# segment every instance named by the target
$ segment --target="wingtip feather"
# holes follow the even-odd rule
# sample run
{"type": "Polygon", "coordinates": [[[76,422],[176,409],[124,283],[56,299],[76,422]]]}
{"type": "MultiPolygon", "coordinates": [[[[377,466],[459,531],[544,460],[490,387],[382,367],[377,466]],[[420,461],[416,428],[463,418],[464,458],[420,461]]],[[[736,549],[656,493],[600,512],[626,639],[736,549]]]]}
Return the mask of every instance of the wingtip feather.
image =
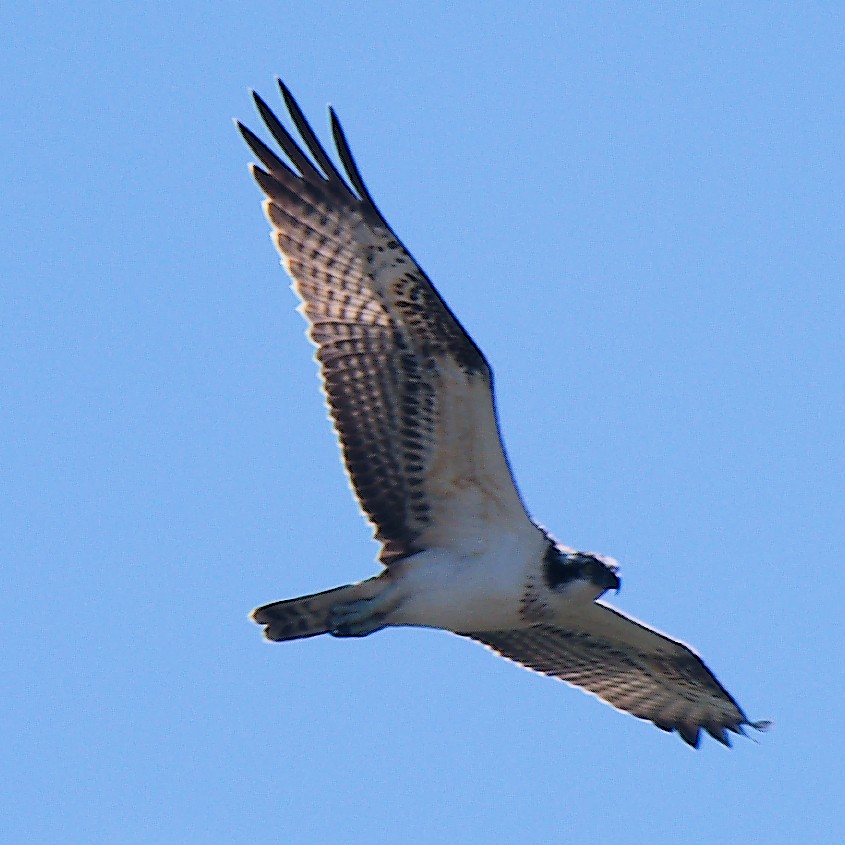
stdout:
{"type": "Polygon", "coordinates": [[[720,725],[707,725],[705,728],[708,734],[721,744],[731,749],[732,745],[729,736],[725,728],[720,725]]]}
{"type": "Polygon", "coordinates": [[[697,749],[700,744],[700,729],[696,726],[683,723],[677,726],[676,729],[683,741],[693,748],[697,749]]]}
{"type": "Polygon", "coordinates": [[[276,76],[275,79],[283,99],[289,111],[292,109],[298,111],[299,107],[290,90],[281,77],[276,76]]]}

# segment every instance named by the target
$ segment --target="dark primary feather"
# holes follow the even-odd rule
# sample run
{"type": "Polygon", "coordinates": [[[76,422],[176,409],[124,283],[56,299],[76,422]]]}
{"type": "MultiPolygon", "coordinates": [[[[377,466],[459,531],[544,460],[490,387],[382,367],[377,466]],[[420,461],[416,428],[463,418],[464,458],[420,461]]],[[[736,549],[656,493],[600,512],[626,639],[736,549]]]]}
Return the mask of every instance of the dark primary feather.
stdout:
{"type": "MultiPolygon", "coordinates": [[[[290,160],[305,180],[313,184],[317,183],[325,177],[317,171],[313,164],[301,150],[296,142],[283,126],[269,107],[257,93],[253,92],[253,97],[259,112],[265,124],[290,160]]],[[[336,173],[337,177],[336,185],[342,181],[336,173]]]]}
{"type": "Polygon", "coordinates": [[[279,86],[289,113],[299,133],[312,155],[320,166],[330,182],[343,183],[343,178],[321,145],[307,120],[287,87],[281,80],[277,80],[279,86]]]}
{"type": "Polygon", "coordinates": [[[392,232],[392,229],[378,210],[363,180],[355,161],[339,120],[333,108],[329,109],[333,138],[344,168],[348,175],[353,186],[360,196],[388,230],[392,232]]]}

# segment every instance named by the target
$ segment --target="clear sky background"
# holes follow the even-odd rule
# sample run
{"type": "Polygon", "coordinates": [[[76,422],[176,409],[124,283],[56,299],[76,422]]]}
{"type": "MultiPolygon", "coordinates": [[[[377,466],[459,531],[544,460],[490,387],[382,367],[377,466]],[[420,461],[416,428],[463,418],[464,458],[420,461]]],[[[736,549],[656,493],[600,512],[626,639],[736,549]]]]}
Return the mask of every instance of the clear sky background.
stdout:
{"type": "Polygon", "coordinates": [[[0,840],[11,843],[467,843],[839,843],[843,838],[843,452],[845,13],[840,3],[741,4],[285,2],[3,5],[0,376],[2,694],[0,698],[0,840]],[[568,544],[613,555],[623,566],[618,606],[692,643],[753,718],[773,718],[775,729],[728,751],[709,739],[694,753],[680,741],[555,681],[526,672],[457,637],[433,631],[389,631],[361,640],[266,644],[247,614],[256,605],[373,575],[377,548],[347,489],[296,304],[270,242],[233,115],[258,128],[248,87],[278,105],[273,75],[283,75],[325,140],[328,101],[338,109],[370,189],[388,218],[486,353],[496,370],[500,416],[512,464],[532,514],[568,544]]]}

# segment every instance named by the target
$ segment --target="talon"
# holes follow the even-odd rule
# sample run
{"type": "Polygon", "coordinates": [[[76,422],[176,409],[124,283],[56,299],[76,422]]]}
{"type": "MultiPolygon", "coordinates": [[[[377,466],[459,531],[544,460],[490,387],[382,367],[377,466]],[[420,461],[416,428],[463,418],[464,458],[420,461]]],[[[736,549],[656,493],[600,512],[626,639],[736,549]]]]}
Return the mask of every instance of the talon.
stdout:
{"type": "Polygon", "coordinates": [[[329,631],[330,635],[336,637],[340,638],[363,637],[382,629],[387,626],[375,619],[372,619],[368,621],[360,624],[346,624],[340,625],[329,631]]]}
{"type": "Polygon", "coordinates": [[[359,637],[368,635],[385,627],[385,602],[382,595],[371,599],[365,599],[337,605],[331,609],[329,620],[331,627],[330,634],[337,637],[359,637]]]}

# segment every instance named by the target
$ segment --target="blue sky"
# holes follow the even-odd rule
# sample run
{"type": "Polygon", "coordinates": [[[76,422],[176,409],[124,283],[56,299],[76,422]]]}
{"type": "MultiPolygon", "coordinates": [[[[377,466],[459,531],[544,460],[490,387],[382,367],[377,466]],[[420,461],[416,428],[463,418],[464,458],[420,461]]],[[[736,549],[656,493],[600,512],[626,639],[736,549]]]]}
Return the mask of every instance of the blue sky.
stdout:
{"type": "Polygon", "coordinates": [[[3,563],[0,794],[5,841],[148,845],[258,841],[376,843],[601,841],[629,843],[841,842],[842,698],[843,419],[845,14],[839,4],[339,3],[42,4],[3,8],[3,221],[0,231],[3,563]],[[338,109],[365,177],[381,208],[494,364],[504,437],[522,492],[534,516],[568,544],[614,555],[623,565],[618,606],[694,644],[753,718],[773,718],[776,729],[729,751],[709,741],[700,751],[549,679],[527,673],[454,636],[428,631],[391,631],[353,642],[325,638],[271,647],[246,616],[255,605],[340,584],[376,573],[375,547],[346,486],[293,295],[271,245],[233,115],[257,127],[248,87],[277,104],[273,75],[282,75],[325,140],[328,101],[338,109]]]}

